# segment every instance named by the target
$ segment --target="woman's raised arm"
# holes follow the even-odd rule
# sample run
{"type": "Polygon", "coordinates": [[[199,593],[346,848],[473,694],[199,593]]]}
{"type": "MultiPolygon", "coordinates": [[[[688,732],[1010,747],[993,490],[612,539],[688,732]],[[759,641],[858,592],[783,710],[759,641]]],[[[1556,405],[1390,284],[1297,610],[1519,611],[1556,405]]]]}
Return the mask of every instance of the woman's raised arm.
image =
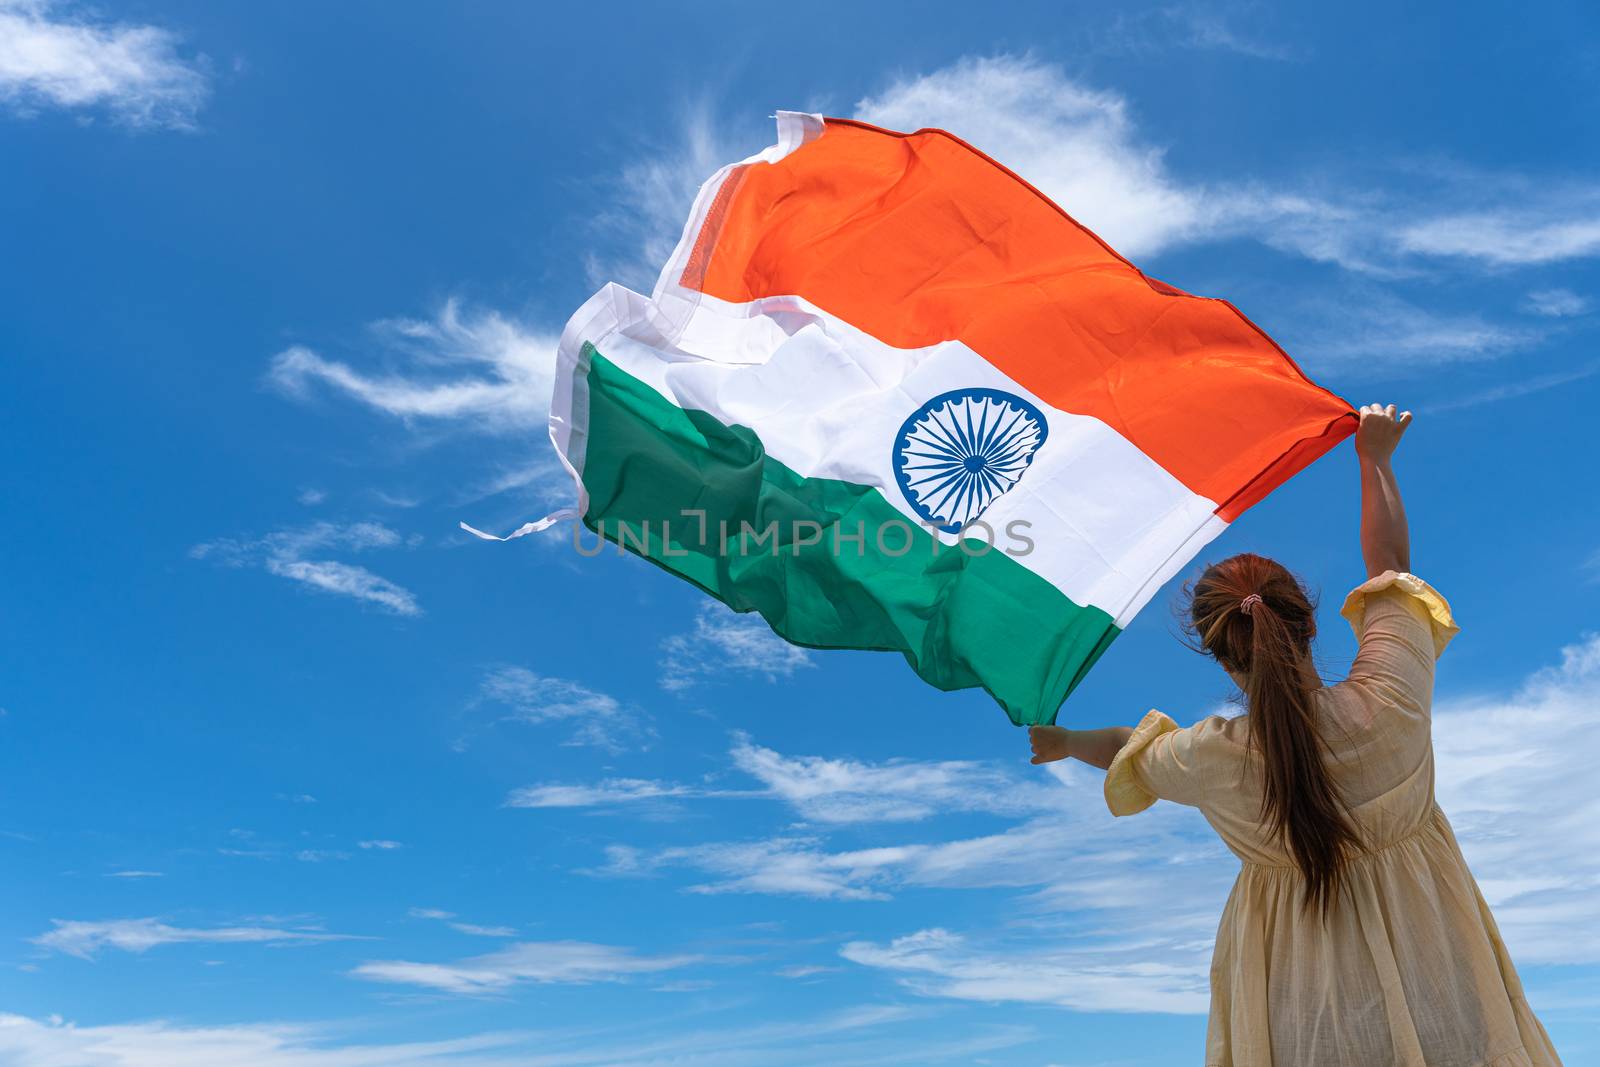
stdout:
{"type": "Polygon", "coordinates": [[[1362,504],[1360,532],[1361,548],[1369,579],[1389,571],[1406,572],[1410,570],[1408,526],[1402,500],[1391,462],[1392,456],[1412,418],[1411,412],[1396,413],[1395,405],[1370,404],[1362,406],[1355,443],[1360,469],[1362,504]]]}

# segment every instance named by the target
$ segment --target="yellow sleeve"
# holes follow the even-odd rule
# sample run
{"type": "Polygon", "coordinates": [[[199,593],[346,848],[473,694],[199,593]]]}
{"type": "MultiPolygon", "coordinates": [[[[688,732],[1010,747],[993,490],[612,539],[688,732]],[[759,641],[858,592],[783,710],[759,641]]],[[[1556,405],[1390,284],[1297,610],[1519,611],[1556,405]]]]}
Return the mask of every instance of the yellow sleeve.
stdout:
{"type": "Polygon", "coordinates": [[[1358,642],[1365,645],[1369,629],[1376,627],[1379,614],[1394,615],[1394,611],[1376,606],[1386,601],[1427,623],[1433,658],[1437,658],[1460,629],[1454,622],[1448,601],[1425,581],[1410,573],[1388,571],[1360,585],[1348,595],[1340,613],[1351,625],[1358,642]]]}
{"type": "Polygon", "coordinates": [[[1174,720],[1157,710],[1151,710],[1137,726],[1128,741],[1117,754],[1107,772],[1103,792],[1109,809],[1116,816],[1131,815],[1147,809],[1159,798],[1197,805],[1202,791],[1203,778],[1195,750],[1196,728],[1180,729],[1174,720]]]}

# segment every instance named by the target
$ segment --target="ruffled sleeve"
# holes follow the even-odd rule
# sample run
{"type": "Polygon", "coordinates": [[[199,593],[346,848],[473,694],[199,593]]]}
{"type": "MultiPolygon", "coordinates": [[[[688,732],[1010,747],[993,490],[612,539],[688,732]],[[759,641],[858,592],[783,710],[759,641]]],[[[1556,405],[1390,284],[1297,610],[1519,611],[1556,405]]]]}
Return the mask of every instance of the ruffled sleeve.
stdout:
{"type": "Polygon", "coordinates": [[[1125,745],[1120,749],[1107,771],[1104,784],[1104,795],[1110,812],[1116,816],[1132,815],[1148,808],[1158,799],[1157,786],[1151,779],[1152,763],[1160,759],[1162,752],[1170,742],[1170,735],[1181,732],[1175,721],[1158,710],[1150,710],[1138,725],[1125,745]]]}
{"type": "Polygon", "coordinates": [[[1439,656],[1459,630],[1453,619],[1449,603],[1432,586],[1411,573],[1388,571],[1355,588],[1347,597],[1340,613],[1351,625],[1359,643],[1365,643],[1367,632],[1369,602],[1382,595],[1413,600],[1423,608],[1430,631],[1434,659],[1439,656]]]}

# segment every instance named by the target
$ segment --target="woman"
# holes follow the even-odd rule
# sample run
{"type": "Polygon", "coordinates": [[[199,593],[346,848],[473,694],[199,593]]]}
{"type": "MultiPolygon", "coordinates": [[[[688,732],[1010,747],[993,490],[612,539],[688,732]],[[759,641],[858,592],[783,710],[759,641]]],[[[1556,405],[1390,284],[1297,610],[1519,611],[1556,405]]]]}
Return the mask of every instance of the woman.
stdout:
{"type": "Polygon", "coordinates": [[[1324,687],[1311,662],[1314,608],[1295,579],[1280,564],[1254,555],[1237,556],[1207,569],[1192,588],[1189,616],[1198,643],[1242,687],[1248,711],[1239,718],[1210,717],[1185,730],[1154,710],[1134,729],[1032,728],[1034,764],[1071,756],[1108,770],[1104,793],[1113,815],[1133,815],[1162,798],[1198,807],[1243,864],[1220,923],[1212,966],[1206,1067],[1547,1067],[1560,1061],[1529,1007],[1508,953],[1436,799],[1429,719],[1435,660],[1456,631],[1447,602],[1409,570],[1409,535],[1390,459],[1412,417],[1373,404],[1363,408],[1356,438],[1362,485],[1361,543],[1369,580],[1351,593],[1342,610],[1359,638],[1359,651],[1345,682],[1324,687]]]}

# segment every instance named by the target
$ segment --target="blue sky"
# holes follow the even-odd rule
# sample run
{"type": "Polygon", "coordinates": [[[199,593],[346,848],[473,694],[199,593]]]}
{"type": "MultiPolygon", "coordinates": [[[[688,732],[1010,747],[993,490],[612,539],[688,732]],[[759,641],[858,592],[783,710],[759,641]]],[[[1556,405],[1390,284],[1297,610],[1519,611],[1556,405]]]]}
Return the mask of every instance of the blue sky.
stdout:
{"type": "MultiPolygon", "coordinates": [[[[1441,794],[1541,1015],[1569,1064],[1600,1060],[1600,828],[1591,772],[1600,756],[1600,541],[1590,429],[1600,394],[1600,17],[1591,5],[1340,5],[1289,11],[1261,5],[826,4],[753,15],[750,5],[96,5],[0,0],[0,455],[0,1064],[110,1067],[210,1063],[265,1067],[886,1063],[1154,1066],[1199,1060],[1210,942],[1234,865],[1194,812],[1169,806],[1113,823],[1083,766],[1029,767],[1024,736],[981,694],[930,691],[894,656],[793,650],[637,559],[576,557],[561,533],[488,546],[455,527],[507,528],[569,501],[543,438],[553,339],[568,313],[606,279],[647,289],[701,178],[768,143],[776,107],[949,128],[1008,162],[1158,278],[1233,301],[1352,402],[1395,399],[1419,413],[1399,463],[1412,515],[1415,568],[1451,597],[1465,631],[1442,662],[1436,730],[1441,794]]],[[[1213,548],[1278,556],[1322,593],[1322,659],[1336,676],[1353,650],[1335,608],[1360,575],[1354,459],[1345,445],[1242,519],[1213,548]]],[[[1168,589],[1117,642],[1062,713],[1075,726],[1133,722],[1152,706],[1187,722],[1227,706],[1226,677],[1176,642],[1168,589]]]]}

